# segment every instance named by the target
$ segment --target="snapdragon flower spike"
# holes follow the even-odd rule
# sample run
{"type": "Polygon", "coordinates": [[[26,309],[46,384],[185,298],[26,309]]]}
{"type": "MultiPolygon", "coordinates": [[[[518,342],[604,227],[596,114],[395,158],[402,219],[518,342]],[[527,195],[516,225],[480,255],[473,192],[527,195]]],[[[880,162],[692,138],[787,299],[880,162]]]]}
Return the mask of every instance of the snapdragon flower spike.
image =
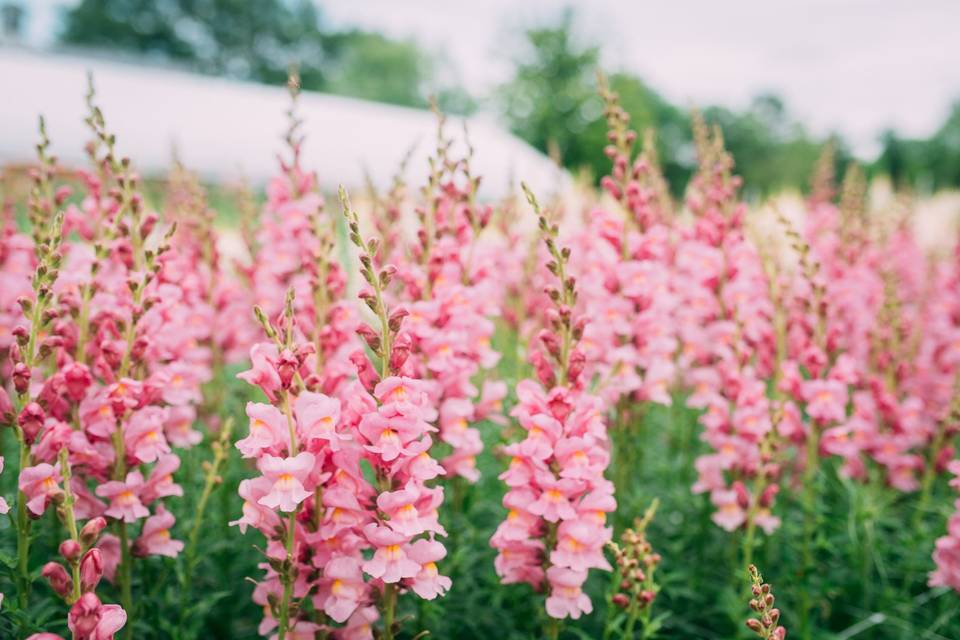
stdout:
{"type": "Polygon", "coordinates": [[[602,186],[620,205],[612,208],[599,207],[588,212],[585,229],[580,230],[568,240],[574,250],[570,270],[579,282],[578,312],[587,317],[604,319],[586,326],[581,344],[586,360],[586,376],[602,381],[597,391],[612,405],[622,398],[666,404],[671,404],[670,390],[676,376],[675,354],[677,343],[672,317],[678,298],[673,289],[672,263],[674,252],[674,242],[669,213],[671,206],[657,162],[653,138],[647,135],[643,150],[635,156],[636,131],[629,129],[629,117],[601,74],[600,85],[607,118],[609,144],[605,150],[613,165],[610,175],[603,177],[602,186]]]}
{"type": "MultiPolygon", "coordinates": [[[[82,203],[82,212],[54,215],[64,196],[49,183],[51,162],[44,160],[36,209],[50,212],[50,218],[34,215],[35,291],[20,304],[30,327],[20,331],[12,349],[17,425],[24,435],[20,469],[25,515],[41,516],[53,504],[71,537],[61,545],[71,575],[71,588],[64,598],[74,606],[96,572],[120,583],[124,610],[132,611],[132,548],[139,524],[156,512],[167,536],[174,515],[163,508],[163,498],[183,493],[170,477],[180,464],[174,446],[190,446],[198,441],[192,426],[201,398],[200,387],[209,377],[210,352],[200,333],[182,330],[201,299],[197,283],[178,264],[177,251],[169,245],[176,230],[146,210],[130,160],[118,156],[115,137],[107,131],[101,111],[94,104],[91,88],[89,124],[95,138],[87,148],[94,167],[81,175],[89,191],[82,203]],[[113,522],[115,534],[92,535],[89,524],[113,522]]],[[[139,545],[139,555],[173,555],[180,545],[172,540],[168,545],[139,545]]],[[[19,526],[24,554],[28,543],[27,527],[19,526]]]]}
{"type": "MultiPolygon", "coordinates": [[[[355,355],[360,381],[354,387],[350,418],[356,429],[357,455],[372,469],[376,486],[360,485],[373,491],[365,495],[372,502],[354,501],[347,523],[353,520],[362,544],[372,549],[373,555],[360,564],[361,571],[372,579],[368,584],[381,593],[379,607],[383,620],[383,638],[394,638],[397,594],[405,588],[428,600],[443,595],[450,586],[450,580],[439,573],[436,563],[446,554],[437,537],[447,535],[437,518],[443,499],[443,486],[430,486],[426,483],[444,472],[429,454],[438,413],[426,381],[402,373],[409,354],[409,336],[404,330],[405,311],[401,308],[389,309],[385,293],[396,271],[390,267],[376,268],[377,240],[362,241],[357,213],[351,207],[346,193],[341,187],[340,196],[351,242],[359,249],[360,272],[367,286],[360,294],[360,298],[375,316],[377,328],[368,328],[363,334],[374,357],[371,362],[362,352],[355,355]]],[[[374,590],[368,590],[356,602],[355,616],[373,604],[374,590]]],[[[335,521],[340,508],[335,508],[331,520],[335,521]]],[[[357,478],[347,476],[351,484],[358,484],[357,478]]]]}
{"type": "Polygon", "coordinates": [[[527,379],[517,384],[518,404],[511,413],[526,432],[525,438],[504,448],[511,461],[508,469],[499,476],[509,488],[502,501],[509,513],[491,539],[491,545],[498,551],[494,567],[504,584],[524,582],[547,592],[546,611],[553,619],[576,618],[592,611],[592,604],[581,588],[591,568],[611,570],[602,549],[612,536],[612,528],[605,526],[606,514],[616,509],[613,484],[602,477],[610,458],[603,400],[585,391],[578,341],[582,336],[581,325],[571,316],[576,303],[575,280],[566,274],[571,251],[556,244],[557,227],[548,222],[532,193],[525,189],[529,201],[539,217],[539,227],[551,258],[547,268],[559,280],[559,288],[551,287],[547,294],[554,304],[550,312],[551,324],[540,337],[545,351],[532,351],[539,380],[527,379]]]}
{"type": "MultiPolygon", "coordinates": [[[[275,630],[278,638],[295,637],[296,630],[308,620],[302,618],[302,601],[311,587],[305,580],[312,571],[312,535],[301,515],[320,510],[319,498],[331,474],[323,468],[331,452],[330,441],[338,442],[336,434],[340,409],[338,400],[303,390],[308,357],[314,352],[312,344],[295,344],[294,290],[289,289],[278,329],[257,306],[255,314],[270,342],[256,343],[251,350],[252,369],[237,375],[263,391],[271,404],[248,402],[249,435],[235,444],[243,456],[255,460],[261,476],[240,483],[239,492],[244,501],[243,516],[235,522],[245,533],[247,526],[257,527],[268,540],[266,579],[258,584],[253,598],[266,608],[261,630],[266,635],[275,630]]],[[[316,521],[311,518],[312,529],[316,530],[316,521]]]]}
{"type": "Polygon", "coordinates": [[[684,300],[677,308],[676,319],[682,344],[678,361],[692,392],[687,401],[689,407],[705,410],[698,419],[704,429],[701,437],[713,450],[696,459],[698,478],[692,489],[696,493],[708,493],[716,509],[712,521],[727,531],[759,523],[769,534],[780,524],[769,512],[775,491],[765,489],[767,478],[775,479],[778,471],[768,449],[774,435],[773,404],[766,394],[766,381],[778,368],[770,282],[757,248],[747,239],[743,225],[744,205],[736,199],[740,179],[732,174],[732,162],[717,131],[712,137],[700,119],[696,127],[700,168],[688,191],[688,205],[698,217],[693,229],[684,231],[678,244],[675,262],[678,291],[684,300]]]}
{"type": "Polygon", "coordinates": [[[780,616],[780,610],[774,606],[775,600],[770,585],[763,582],[762,577],[754,565],[748,565],[748,575],[751,581],[751,592],[753,596],[749,604],[756,617],[749,617],[745,625],[758,636],[765,640],[784,640],[786,636],[786,628],[779,624],[780,616]]]}
{"type": "MultiPolygon", "coordinates": [[[[60,555],[70,571],[56,561],[47,562],[41,573],[68,605],[76,602],[83,593],[91,591],[99,580],[99,551],[91,549],[96,538],[79,538],[75,492],[88,493],[81,478],[74,479],[67,444],[73,431],[64,422],[83,397],[89,382],[89,373],[83,368],[66,366],[59,370],[47,365],[52,361],[60,364],[66,343],[61,334],[64,313],[58,290],[64,253],[70,249],[64,242],[64,215],[57,211],[67,193],[53,188],[56,161],[48,152],[50,143],[41,118],[38,150],[40,165],[33,174],[34,182],[28,209],[31,223],[30,245],[32,277],[27,279],[28,288],[19,299],[20,317],[7,351],[11,364],[13,401],[4,387],[0,395],[0,411],[3,422],[14,425],[20,450],[16,526],[20,573],[17,577],[17,597],[20,608],[26,608],[32,579],[28,574],[31,519],[38,518],[52,505],[56,505],[57,514],[71,537],[59,544],[60,555]]],[[[0,510],[6,512],[10,509],[3,499],[0,510]]]]}
{"type": "Polygon", "coordinates": [[[401,371],[406,375],[431,381],[428,390],[433,404],[439,408],[439,440],[451,447],[451,453],[440,461],[450,477],[459,476],[473,483],[477,480],[476,457],[484,449],[479,430],[473,424],[484,418],[496,420],[498,414],[482,409],[501,400],[506,391],[505,386],[488,378],[480,391],[473,383],[479,374],[487,378],[500,357],[490,346],[494,328],[491,318],[500,314],[500,290],[494,273],[485,262],[481,237],[491,218],[492,208],[475,203],[480,179],[470,173],[471,147],[464,158],[455,161],[449,157],[450,141],[444,134],[445,117],[438,113],[436,156],[430,159],[431,172],[429,183],[423,190],[423,203],[416,208],[420,226],[418,233],[419,242],[408,252],[402,246],[382,247],[379,252],[396,263],[396,278],[404,283],[398,298],[408,313],[404,320],[405,331],[392,348],[407,355],[401,371]]]}
{"type": "Polygon", "coordinates": [[[652,604],[660,588],[654,577],[655,571],[661,560],[660,554],[654,552],[646,536],[646,529],[654,517],[659,501],[655,499],[642,516],[635,519],[633,526],[624,530],[620,544],[613,542],[608,543],[615,560],[614,564],[618,579],[610,602],[627,612],[625,635],[630,636],[638,619],[642,619],[644,625],[649,623],[652,604]]]}
{"type": "Polygon", "coordinates": [[[281,171],[270,182],[267,189],[267,200],[261,213],[250,263],[245,270],[251,284],[254,303],[265,311],[266,317],[275,318],[282,312],[285,292],[292,288],[296,292],[297,342],[311,342],[314,348],[305,382],[310,390],[339,397],[353,377],[354,369],[349,356],[362,346],[356,334],[359,317],[354,304],[344,297],[347,281],[345,272],[335,258],[334,243],[337,219],[326,210],[315,173],[303,168],[301,156],[304,142],[302,122],[297,113],[299,78],[292,72],[288,82],[291,104],[288,113],[289,125],[284,139],[288,155],[278,158],[281,171]]]}

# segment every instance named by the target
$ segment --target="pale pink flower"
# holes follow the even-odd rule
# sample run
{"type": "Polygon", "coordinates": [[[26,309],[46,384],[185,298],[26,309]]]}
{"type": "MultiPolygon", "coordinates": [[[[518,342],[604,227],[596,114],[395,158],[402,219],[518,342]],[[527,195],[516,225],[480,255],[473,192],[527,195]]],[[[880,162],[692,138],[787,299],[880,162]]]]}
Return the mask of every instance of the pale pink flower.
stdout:
{"type": "Polygon", "coordinates": [[[408,546],[408,556],[420,565],[420,570],[409,583],[411,589],[422,598],[430,600],[443,595],[448,591],[452,583],[449,577],[440,575],[436,563],[446,556],[446,549],[440,542],[433,540],[419,539],[408,546]]]}
{"type": "Polygon", "coordinates": [[[289,430],[286,417],[275,407],[267,404],[248,402],[246,406],[246,413],[250,420],[249,425],[249,433],[247,437],[237,441],[235,445],[244,458],[258,457],[264,451],[278,452],[278,448],[289,444],[289,430]]]}
{"type": "Polygon", "coordinates": [[[34,514],[38,516],[43,514],[51,500],[63,493],[60,487],[62,480],[59,469],[59,463],[53,465],[42,463],[35,466],[26,468],[21,471],[19,479],[19,488],[27,498],[27,508],[34,514]]]}
{"type": "Polygon", "coordinates": [[[97,495],[110,500],[110,503],[104,514],[127,523],[132,523],[139,519],[149,516],[149,511],[143,504],[140,497],[144,487],[144,480],[142,474],[138,471],[130,471],[124,481],[110,481],[99,486],[96,490],[97,495]]]}
{"type": "Polygon", "coordinates": [[[362,560],[352,557],[335,557],[326,564],[323,571],[324,577],[329,580],[328,593],[322,604],[323,611],[335,621],[341,623],[347,620],[354,612],[366,596],[368,588],[364,581],[360,565],[362,560]]]}
{"type": "Polygon", "coordinates": [[[170,530],[175,523],[175,516],[161,505],[157,507],[156,514],[148,517],[144,524],[139,537],[134,543],[133,551],[137,555],[160,555],[170,557],[176,557],[183,549],[184,545],[182,541],[172,539],[170,530]]]}
{"type": "Polygon", "coordinates": [[[808,415],[822,425],[832,424],[843,421],[846,416],[846,407],[848,399],[847,385],[839,380],[824,379],[806,380],[802,385],[803,399],[807,402],[806,409],[808,415]]]}
{"type": "Polygon", "coordinates": [[[339,451],[342,441],[348,441],[353,438],[347,433],[338,433],[337,429],[340,418],[340,401],[322,394],[307,392],[303,392],[296,400],[294,406],[300,437],[304,443],[317,439],[328,441],[331,451],[339,451]]]}
{"type": "Polygon", "coordinates": [[[312,470],[315,459],[313,455],[307,452],[301,452],[297,456],[284,458],[268,455],[263,456],[260,460],[258,466],[264,476],[272,481],[273,485],[269,493],[258,500],[259,504],[286,512],[294,511],[300,503],[312,495],[310,491],[306,490],[303,483],[312,470]]]}
{"type": "Polygon", "coordinates": [[[415,578],[422,568],[417,562],[408,557],[405,546],[409,538],[386,527],[372,522],[363,527],[363,532],[368,541],[376,548],[373,557],[363,563],[362,567],[364,572],[374,578],[382,579],[386,583],[395,583],[405,578],[415,578]]]}
{"type": "Polygon", "coordinates": [[[75,640],[112,640],[117,632],[126,624],[127,616],[123,609],[117,605],[103,605],[94,593],[89,592],[82,595],[80,599],[71,607],[68,617],[68,627],[72,632],[75,640]]]}
{"type": "Polygon", "coordinates": [[[587,571],[579,571],[557,566],[553,566],[548,569],[546,573],[547,580],[551,586],[546,602],[546,611],[551,617],[561,619],[569,617],[576,620],[584,613],[588,614],[592,612],[592,604],[589,598],[582,590],[582,586],[587,577],[587,571]]]}

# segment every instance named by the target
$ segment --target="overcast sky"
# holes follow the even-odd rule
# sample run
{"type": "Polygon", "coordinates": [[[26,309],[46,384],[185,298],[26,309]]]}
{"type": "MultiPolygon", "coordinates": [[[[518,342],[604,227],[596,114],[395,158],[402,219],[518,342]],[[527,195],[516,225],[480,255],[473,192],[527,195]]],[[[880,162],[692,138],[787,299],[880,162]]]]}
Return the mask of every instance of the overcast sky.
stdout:
{"type": "MultiPolygon", "coordinates": [[[[510,76],[511,60],[522,50],[522,29],[556,19],[566,5],[577,8],[577,27],[584,42],[603,42],[605,67],[636,72],[670,99],[684,105],[716,103],[734,107],[744,106],[755,94],[771,90],[783,96],[794,115],[818,133],[839,129],[862,154],[874,153],[877,133],[889,126],[909,136],[926,136],[933,132],[946,116],[950,103],[960,98],[960,0],[675,0],[656,2],[641,0],[594,0],[575,2],[540,0],[326,0],[319,2],[329,25],[371,28],[395,37],[412,38],[429,50],[443,54],[470,92],[481,95],[510,76]]],[[[69,0],[27,0],[35,15],[30,24],[32,41],[47,42],[56,23],[53,7],[72,4],[69,0]]]]}

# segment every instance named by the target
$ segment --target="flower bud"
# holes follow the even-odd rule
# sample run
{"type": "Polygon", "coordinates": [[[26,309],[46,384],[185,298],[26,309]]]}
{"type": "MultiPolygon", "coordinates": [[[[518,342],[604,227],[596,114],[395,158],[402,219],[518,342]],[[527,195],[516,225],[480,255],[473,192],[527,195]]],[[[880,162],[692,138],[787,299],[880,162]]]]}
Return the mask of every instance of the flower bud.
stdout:
{"type": "Polygon", "coordinates": [[[44,565],[41,572],[42,576],[47,579],[52,589],[61,597],[65,597],[72,591],[73,585],[72,579],[61,564],[51,561],[44,565]]]}
{"type": "Polygon", "coordinates": [[[105,518],[101,516],[89,520],[80,531],[80,540],[83,546],[89,547],[96,543],[101,533],[108,523],[105,518]]]}
{"type": "Polygon", "coordinates": [[[40,432],[46,419],[46,415],[42,407],[36,402],[31,402],[24,407],[18,417],[18,423],[23,431],[25,441],[29,444],[33,444],[40,432]]]}
{"type": "Polygon", "coordinates": [[[59,546],[59,554],[69,563],[73,563],[82,555],[82,547],[76,540],[68,539],[62,542],[59,546]]]}
{"type": "Polygon", "coordinates": [[[104,571],[102,555],[99,548],[91,548],[82,558],[80,565],[81,591],[85,593],[94,590],[102,577],[104,571]]]}
{"type": "Polygon", "coordinates": [[[19,393],[25,393],[28,389],[31,376],[31,371],[24,362],[17,362],[14,366],[12,374],[15,390],[19,393]]]}

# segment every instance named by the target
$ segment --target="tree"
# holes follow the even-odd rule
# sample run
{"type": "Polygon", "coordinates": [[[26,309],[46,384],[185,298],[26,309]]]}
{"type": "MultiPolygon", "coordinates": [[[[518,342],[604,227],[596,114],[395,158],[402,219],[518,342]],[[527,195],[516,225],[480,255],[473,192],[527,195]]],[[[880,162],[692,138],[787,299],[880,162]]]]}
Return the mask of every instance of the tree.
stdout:
{"type": "Polygon", "coordinates": [[[311,0],[83,0],[66,12],[61,41],[68,44],[132,52],[150,58],[178,63],[199,72],[279,85],[285,82],[290,64],[297,64],[304,89],[325,91],[408,106],[426,106],[428,93],[435,92],[456,111],[463,112],[473,107],[472,98],[457,86],[436,87],[429,84],[434,61],[412,42],[391,40],[380,34],[356,30],[337,32],[325,30],[321,15],[311,0]]]}
{"type": "Polygon", "coordinates": [[[554,145],[563,163],[569,167],[589,166],[596,161],[596,142],[593,136],[583,134],[588,127],[602,119],[602,104],[597,94],[594,78],[599,61],[599,47],[591,45],[579,45],[572,32],[573,13],[567,9],[557,25],[532,29],[525,33],[528,49],[516,63],[516,69],[513,79],[498,90],[498,98],[507,121],[514,132],[535,147],[545,152],[554,145]]]}

